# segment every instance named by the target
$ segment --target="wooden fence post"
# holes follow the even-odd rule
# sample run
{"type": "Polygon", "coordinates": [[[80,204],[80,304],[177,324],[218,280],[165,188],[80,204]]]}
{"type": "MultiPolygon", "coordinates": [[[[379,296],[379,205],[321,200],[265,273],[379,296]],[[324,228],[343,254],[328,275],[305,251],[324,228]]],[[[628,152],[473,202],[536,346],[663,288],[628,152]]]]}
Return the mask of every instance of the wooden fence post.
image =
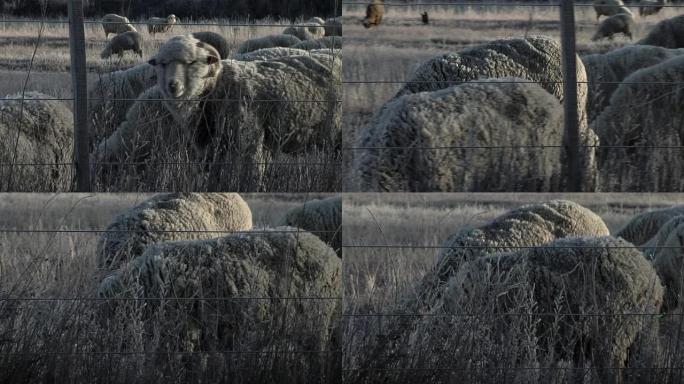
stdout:
{"type": "Polygon", "coordinates": [[[68,4],[71,70],[73,101],[74,131],[74,155],[76,178],[76,191],[81,192],[91,192],[89,154],[89,140],[87,104],[87,78],[83,4],[82,0],[69,0],[68,4]]]}
{"type": "Polygon", "coordinates": [[[560,0],[560,7],[561,41],[562,55],[563,77],[564,107],[564,125],[563,146],[566,152],[567,162],[564,166],[567,171],[567,192],[579,192],[583,190],[583,174],[580,148],[579,121],[577,103],[577,75],[575,31],[575,17],[573,0],[560,0]]]}

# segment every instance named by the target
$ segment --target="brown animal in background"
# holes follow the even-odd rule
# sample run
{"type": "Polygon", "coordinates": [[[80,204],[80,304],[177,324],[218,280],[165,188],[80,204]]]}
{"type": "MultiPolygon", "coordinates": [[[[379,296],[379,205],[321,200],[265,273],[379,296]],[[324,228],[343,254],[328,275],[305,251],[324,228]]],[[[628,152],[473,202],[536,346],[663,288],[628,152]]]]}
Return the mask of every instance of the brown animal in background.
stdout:
{"type": "Polygon", "coordinates": [[[428,23],[429,25],[429,19],[428,12],[426,11],[421,14],[423,24],[427,25],[428,23]]]}
{"type": "Polygon", "coordinates": [[[364,18],[362,22],[365,28],[369,28],[372,26],[376,26],[380,25],[384,14],[384,0],[373,0],[372,3],[367,6],[365,20],[364,18]]]}

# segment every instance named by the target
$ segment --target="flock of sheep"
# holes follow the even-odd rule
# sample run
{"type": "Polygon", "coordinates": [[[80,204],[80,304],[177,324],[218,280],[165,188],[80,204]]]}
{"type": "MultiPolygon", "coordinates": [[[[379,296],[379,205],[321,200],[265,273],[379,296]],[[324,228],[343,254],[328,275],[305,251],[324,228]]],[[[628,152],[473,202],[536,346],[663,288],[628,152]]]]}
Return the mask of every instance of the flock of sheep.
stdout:
{"type": "Polygon", "coordinates": [[[108,328],[118,329],[133,315],[119,299],[134,297],[168,299],[166,304],[156,301],[148,301],[149,310],[145,312],[145,326],[151,330],[159,327],[161,320],[175,325],[160,336],[159,347],[185,351],[268,350],[274,342],[295,350],[327,350],[333,338],[331,331],[339,313],[341,302],[331,299],[341,297],[341,258],[340,251],[342,203],[340,196],[307,202],[284,213],[274,227],[254,228],[250,206],[236,193],[199,194],[195,193],[172,193],[158,195],[117,216],[100,237],[97,248],[98,268],[107,272],[98,289],[98,297],[105,299],[103,323],[108,328]],[[295,325],[298,336],[281,333],[277,341],[269,340],[271,328],[279,321],[283,321],[281,332],[295,325]],[[319,314],[315,324],[303,324],[304,314],[319,314]],[[295,300],[306,297],[330,298],[330,300],[295,300]],[[224,298],[205,307],[201,301],[224,298]],[[178,298],[193,298],[197,300],[175,300],[178,298]]]}
{"type": "MultiPolygon", "coordinates": [[[[570,201],[556,200],[516,208],[481,226],[456,232],[444,242],[435,265],[388,313],[425,314],[426,325],[410,325],[400,317],[390,317],[378,334],[362,336],[366,346],[371,345],[357,361],[360,366],[358,379],[408,364],[413,352],[422,350],[420,346],[438,345],[446,351],[450,332],[461,332],[448,316],[456,314],[482,314],[489,333],[481,334],[473,330],[465,330],[467,334],[455,347],[475,356],[472,345],[496,345],[500,348],[513,348],[504,334],[512,332],[510,318],[497,315],[529,312],[532,317],[526,320],[540,351],[556,350],[552,364],[570,363],[570,368],[584,369],[586,363],[595,370],[600,383],[621,383],[629,357],[644,356],[643,346],[657,352],[659,338],[649,333],[658,331],[659,313],[669,313],[680,306],[684,287],[684,256],[681,252],[684,235],[684,205],[640,214],[612,236],[603,220],[590,210],[570,201]],[[592,320],[592,327],[583,327],[583,315],[592,320]],[[583,343],[593,351],[586,356],[583,347],[571,343],[583,343]]],[[[444,364],[449,364],[450,358],[435,351],[444,364]]],[[[430,361],[430,357],[421,355],[421,361],[430,361]]]]}
{"type": "MultiPolygon", "coordinates": [[[[352,165],[351,189],[362,191],[563,191],[568,174],[562,124],[563,79],[560,44],[552,37],[530,36],[522,38],[507,38],[469,47],[459,52],[443,54],[426,61],[415,70],[395,96],[384,104],[358,133],[352,165]]],[[[674,86],[682,81],[684,70],[681,54],[684,47],[684,15],[660,21],[640,42],[614,51],[577,57],[578,101],[580,144],[580,158],[584,191],[678,191],[684,189],[684,161],[679,150],[666,149],[680,145],[684,132],[680,130],[682,118],[680,92],[674,86]],[[649,148],[665,148],[659,153],[649,148]]]]}

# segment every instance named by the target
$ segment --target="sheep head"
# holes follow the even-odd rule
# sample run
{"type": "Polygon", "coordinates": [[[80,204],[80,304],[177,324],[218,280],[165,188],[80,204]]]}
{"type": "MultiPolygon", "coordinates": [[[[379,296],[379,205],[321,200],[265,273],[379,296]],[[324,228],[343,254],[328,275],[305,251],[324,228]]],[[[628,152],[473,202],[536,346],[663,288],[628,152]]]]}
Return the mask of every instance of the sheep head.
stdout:
{"type": "Polygon", "coordinates": [[[215,48],[188,35],[175,37],[169,40],[161,46],[158,53],[148,63],[155,67],[159,87],[167,99],[186,99],[197,98],[214,87],[222,69],[222,65],[219,54],[215,48]]]}

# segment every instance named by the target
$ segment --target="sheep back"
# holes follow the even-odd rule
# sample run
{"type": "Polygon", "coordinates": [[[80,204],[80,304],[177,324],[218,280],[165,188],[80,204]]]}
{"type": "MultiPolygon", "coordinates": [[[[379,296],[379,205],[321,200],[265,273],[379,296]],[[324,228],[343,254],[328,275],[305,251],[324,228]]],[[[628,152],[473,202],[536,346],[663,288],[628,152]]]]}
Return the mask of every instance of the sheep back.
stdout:
{"type": "Polygon", "coordinates": [[[149,244],[173,240],[205,239],[221,236],[220,231],[245,231],[252,228],[252,215],[247,203],[236,193],[172,193],[158,195],[147,200],[116,217],[99,239],[97,248],[98,264],[101,268],[114,269],[122,265],[127,261],[141,255],[149,244]]]}
{"type": "Polygon", "coordinates": [[[46,100],[54,97],[36,92],[26,92],[7,96],[5,99],[0,98],[0,136],[4,138],[0,143],[0,164],[18,164],[13,167],[3,167],[3,189],[18,191],[59,191],[70,190],[72,170],[70,166],[73,156],[73,114],[64,102],[57,100],[46,100]],[[45,164],[35,166],[29,164],[45,164]]]}
{"type": "Polygon", "coordinates": [[[646,243],[655,236],[661,228],[670,220],[680,215],[684,215],[684,205],[672,207],[645,212],[634,217],[614,235],[620,237],[630,242],[635,245],[640,246],[646,243]]]}
{"type": "Polygon", "coordinates": [[[652,28],[645,37],[635,44],[646,45],[660,46],[666,48],[684,48],[684,15],[680,15],[668,19],[662,20],[654,26],[652,28]]]}
{"type": "Polygon", "coordinates": [[[271,35],[247,40],[240,44],[236,53],[241,54],[250,52],[265,48],[284,47],[291,47],[302,42],[303,41],[294,35],[286,34],[282,34],[280,35],[271,35]]]}
{"type": "Polygon", "coordinates": [[[325,29],[322,25],[315,22],[309,22],[305,23],[301,23],[285,28],[282,33],[284,35],[292,35],[298,38],[303,41],[317,39],[321,38],[325,36],[325,29]]]}

